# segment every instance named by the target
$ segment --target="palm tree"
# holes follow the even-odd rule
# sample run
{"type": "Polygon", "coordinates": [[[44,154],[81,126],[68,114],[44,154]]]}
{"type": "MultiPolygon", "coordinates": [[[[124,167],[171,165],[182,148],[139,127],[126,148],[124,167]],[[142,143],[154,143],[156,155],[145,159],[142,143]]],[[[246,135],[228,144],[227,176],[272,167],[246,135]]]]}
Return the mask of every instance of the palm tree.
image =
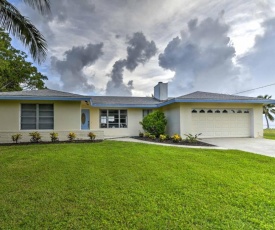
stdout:
{"type": "MultiPolygon", "coordinates": [[[[25,17],[20,13],[18,9],[6,0],[0,0],[0,26],[7,31],[20,40],[25,46],[29,48],[30,53],[34,60],[38,61],[40,63],[45,60],[46,56],[47,47],[46,40],[36,27],[25,17]]],[[[50,5],[49,0],[21,0],[23,1],[34,9],[39,11],[43,15],[50,13],[50,5]]]]}
{"type": "MultiPolygon", "coordinates": [[[[268,120],[273,121],[274,121],[274,118],[273,113],[275,116],[275,105],[271,104],[265,104],[263,107],[263,113],[265,116],[267,124],[267,128],[270,129],[268,120]]],[[[272,96],[268,95],[263,95],[265,96],[259,95],[258,98],[265,99],[271,99],[272,96]]]]}

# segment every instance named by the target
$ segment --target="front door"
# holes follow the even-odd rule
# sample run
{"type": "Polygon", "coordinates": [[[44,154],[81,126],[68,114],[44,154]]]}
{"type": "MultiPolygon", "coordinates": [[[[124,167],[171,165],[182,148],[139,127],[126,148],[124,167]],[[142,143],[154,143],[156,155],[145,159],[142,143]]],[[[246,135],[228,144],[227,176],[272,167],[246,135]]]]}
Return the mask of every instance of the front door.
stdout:
{"type": "Polygon", "coordinates": [[[90,129],[90,116],[89,109],[82,109],[81,114],[81,128],[82,130],[86,130],[90,129]]]}

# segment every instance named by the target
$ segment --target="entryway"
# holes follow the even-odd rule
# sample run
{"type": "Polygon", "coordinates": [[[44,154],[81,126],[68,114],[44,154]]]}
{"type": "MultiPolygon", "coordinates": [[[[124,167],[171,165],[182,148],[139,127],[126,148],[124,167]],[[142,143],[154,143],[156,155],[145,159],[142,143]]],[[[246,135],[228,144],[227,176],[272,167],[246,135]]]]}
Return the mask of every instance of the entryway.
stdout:
{"type": "Polygon", "coordinates": [[[89,130],[90,128],[90,110],[88,109],[82,109],[81,114],[81,129],[84,130],[89,130]]]}

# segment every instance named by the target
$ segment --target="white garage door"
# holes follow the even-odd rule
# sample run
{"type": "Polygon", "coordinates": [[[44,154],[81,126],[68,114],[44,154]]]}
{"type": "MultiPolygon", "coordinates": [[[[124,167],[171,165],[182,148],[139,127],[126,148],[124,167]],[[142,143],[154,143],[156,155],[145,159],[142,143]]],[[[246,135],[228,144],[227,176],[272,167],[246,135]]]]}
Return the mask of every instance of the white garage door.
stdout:
{"type": "Polygon", "coordinates": [[[246,109],[222,109],[215,108],[211,109],[192,109],[192,130],[194,134],[202,133],[201,137],[251,137],[251,111],[246,109]]]}

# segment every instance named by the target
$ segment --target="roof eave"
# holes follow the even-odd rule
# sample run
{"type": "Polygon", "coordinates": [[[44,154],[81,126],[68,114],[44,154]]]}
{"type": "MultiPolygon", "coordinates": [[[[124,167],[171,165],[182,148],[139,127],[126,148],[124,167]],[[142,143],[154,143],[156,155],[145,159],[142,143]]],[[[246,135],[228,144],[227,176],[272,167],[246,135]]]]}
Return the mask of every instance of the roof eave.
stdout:
{"type": "Polygon", "coordinates": [[[226,100],[222,99],[177,99],[176,97],[175,102],[181,102],[198,103],[233,103],[250,104],[274,104],[275,102],[275,100],[263,100],[245,99],[226,100]]]}
{"type": "Polygon", "coordinates": [[[100,103],[96,104],[95,103],[91,104],[92,107],[103,108],[157,108],[157,105],[153,105],[151,104],[147,105],[137,104],[98,104],[100,103]]]}

